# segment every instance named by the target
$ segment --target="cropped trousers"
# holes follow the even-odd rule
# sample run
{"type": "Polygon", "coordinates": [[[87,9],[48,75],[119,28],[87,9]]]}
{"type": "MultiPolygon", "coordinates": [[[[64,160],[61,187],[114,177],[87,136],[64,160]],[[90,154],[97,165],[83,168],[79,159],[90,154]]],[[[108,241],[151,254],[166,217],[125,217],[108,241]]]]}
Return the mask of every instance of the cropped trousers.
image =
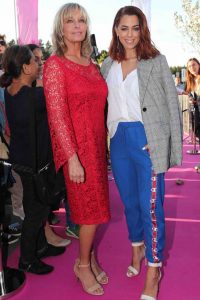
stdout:
{"type": "Polygon", "coordinates": [[[112,170],[120,195],[124,205],[125,214],[129,235],[129,239],[133,245],[144,241],[146,248],[146,257],[148,261],[156,266],[160,266],[163,259],[163,252],[165,241],[165,223],[163,207],[165,189],[164,186],[164,173],[159,174],[155,174],[153,169],[149,151],[145,146],[147,145],[147,140],[143,124],[140,122],[120,122],[118,125],[117,131],[110,141],[110,151],[112,170]]]}

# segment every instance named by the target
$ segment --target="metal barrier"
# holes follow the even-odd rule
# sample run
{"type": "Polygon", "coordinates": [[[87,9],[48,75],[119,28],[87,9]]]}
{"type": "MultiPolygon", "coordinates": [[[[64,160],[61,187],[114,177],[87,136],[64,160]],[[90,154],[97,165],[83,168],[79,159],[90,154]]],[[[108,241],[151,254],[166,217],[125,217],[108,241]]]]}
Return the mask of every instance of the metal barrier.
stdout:
{"type": "Polygon", "coordinates": [[[180,95],[178,96],[181,109],[183,118],[183,132],[189,135],[190,131],[190,122],[189,109],[189,105],[188,96],[186,95],[180,95]]]}
{"type": "MultiPolygon", "coordinates": [[[[23,287],[25,283],[25,276],[24,272],[17,269],[7,267],[5,262],[3,258],[6,254],[2,251],[6,249],[3,247],[2,238],[3,226],[2,221],[5,209],[4,207],[5,205],[5,199],[3,191],[2,182],[1,173],[0,176],[0,192],[1,196],[0,199],[1,203],[0,208],[0,257],[0,300],[3,299],[7,299],[14,295],[16,295],[23,287]]],[[[1,167],[5,165],[5,164],[9,165],[5,162],[0,160],[1,166],[1,167]]]]}

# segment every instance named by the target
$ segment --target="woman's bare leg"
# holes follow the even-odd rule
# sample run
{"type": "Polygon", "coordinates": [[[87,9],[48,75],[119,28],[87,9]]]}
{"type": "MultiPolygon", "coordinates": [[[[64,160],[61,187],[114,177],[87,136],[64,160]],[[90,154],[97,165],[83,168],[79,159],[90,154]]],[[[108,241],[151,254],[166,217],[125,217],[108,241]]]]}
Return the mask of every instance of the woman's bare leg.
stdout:
{"type": "Polygon", "coordinates": [[[157,267],[148,266],[146,276],[145,284],[144,289],[142,294],[143,294],[156,298],[158,293],[159,284],[160,276],[160,269],[161,268],[157,267]]]}
{"type": "MultiPolygon", "coordinates": [[[[92,271],[91,270],[90,261],[91,263],[91,252],[96,231],[97,227],[97,225],[82,225],[80,226],[79,237],[79,247],[80,245],[79,254],[80,263],[78,264],[81,266],[78,268],[78,272],[80,276],[80,280],[83,282],[85,287],[89,288],[93,286],[97,283],[96,279],[92,271]],[[82,266],[89,266],[87,267],[81,267],[82,266]]],[[[97,288],[96,292],[100,292],[102,290],[101,288],[97,288]]]]}
{"type": "MultiPolygon", "coordinates": [[[[68,239],[64,239],[60,236],[55,233],[51,227],[48,222],[46,222],[45,229],[45,235],[48,243],[52,245],[57,246],[62,242],[68,239]]],[[[69,242],[70,244],[70,240],[68,240],[69,242]]]]}

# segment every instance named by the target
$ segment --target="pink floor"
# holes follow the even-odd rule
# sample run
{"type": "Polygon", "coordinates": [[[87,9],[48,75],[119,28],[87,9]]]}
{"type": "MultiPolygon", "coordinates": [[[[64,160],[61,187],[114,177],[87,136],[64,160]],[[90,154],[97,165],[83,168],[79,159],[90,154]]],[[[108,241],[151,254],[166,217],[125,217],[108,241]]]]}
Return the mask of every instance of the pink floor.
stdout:
{"type": "MultiPolygon", "coordinates": [[[[158,300],[200,300],[200,174],[195,173],[194,166],[200,162],[200,156],[191,155],[185,154],[192,146],[184,145],[184,160],[182,168],[173,168],[166,175],[166,197],[165,201],[166,223],[166,248],[165,253],[166,261],[163,269],[164,275],[160,285],[160,289],[158,300]],[[178,187],[174,181],[178,178],[184,179],[184,185],[178,187]]],[[[143,265],[141,275],[133,279],[129,279],[125,275],[127,267],[130,261],[131,248],[127,238],[127,232],[123,210],[114,181],[110,181],[110,194],[112,214],[112,221],[107,225],[101,226],[98,233],[98,257],[110,277],[109,285],[105,287],[105,294],[100,298],[103,300],[134,300],[139,299],[143,287],[145,272],[145,266],[143,265]]],[[[77,282],[72,271],[74,262],[78,251],[78,242],[74,240],[63,255],[46,259],[45,261],[55,266],[55,271],[49,275],[40,276],[28,274],[26,284],[22,291],[11,299],[18,300],[87,300],[95,298],[83,292],[80,283],[77,282]]],[[[60,234],[64,236],[64,222],[65,218],[63,208],[58,213],[61,219],[61,223],[56,229],[60,234]]],[[[9,266],[16,267],[19,253],[17,249],[9,259],[9,266]]]]}

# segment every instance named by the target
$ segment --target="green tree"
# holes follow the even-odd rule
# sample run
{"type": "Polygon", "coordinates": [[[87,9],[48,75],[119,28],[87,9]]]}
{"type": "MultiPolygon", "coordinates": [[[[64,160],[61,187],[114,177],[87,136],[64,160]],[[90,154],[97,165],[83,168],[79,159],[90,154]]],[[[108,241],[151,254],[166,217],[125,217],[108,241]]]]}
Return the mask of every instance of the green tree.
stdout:
{"type": "Polygon", "coordinates": [[[51,41],[47,41],[45,45],[43,44],[42,40],[39,40],[39,43],[43,53],[43,59],[45,60],[51,55],[52,51],[52,46],[50,42],[51,41]]]}
{"type": "Polygon", "coordinates": [[[170,66],[171,73],[175,75],[176,75],[178,72],[180,76],[181,72],[181,69],[186,68],[183,66],[172,66],[171,68],[170,66]]]}
{"type": "Polygon", "coordinates": [[[15,45],[16,43],[14,39],[12,39],[12,40],[8,42],[8,45],[9,47],[15,45]]]}
{"type": "Polygon", "coordinates": [[[108,52],[106,50],[102,50],[97,58],[97,61],[100,66],[108,55],[108,52]]]}
{"type": "Polygon", "coordinates": [[[181,15],[177,12],[174,13],[175,23],[177,27],[184,36],[192,46],[199,54],[200,52],[200,1],[184,0],[182,0],[183,17],[182,15],[181,15]]]}

